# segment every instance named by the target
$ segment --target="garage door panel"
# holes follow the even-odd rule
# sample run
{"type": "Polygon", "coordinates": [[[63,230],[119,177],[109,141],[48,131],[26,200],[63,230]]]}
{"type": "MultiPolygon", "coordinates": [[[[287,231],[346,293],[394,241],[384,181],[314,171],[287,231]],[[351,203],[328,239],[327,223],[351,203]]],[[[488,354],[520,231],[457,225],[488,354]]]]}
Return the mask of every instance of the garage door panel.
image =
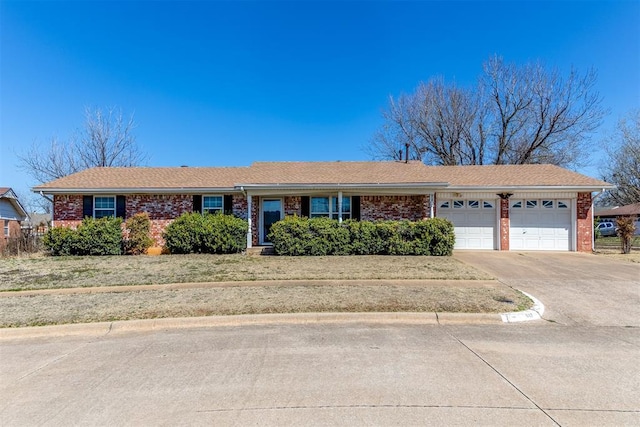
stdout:
{"type": "MultiPolygon", "coordinates": [[[[566,208],[558,208],[558,201],[553,201],[553,207],[545,206],[538,201],[535,208],[514,208],[512,203],[510,213],[510,250],[569,250],[571,219],[570,210],[566,208]]],[[[528,206],[525,202],[519,206],[528,206]]],[[[565,206],[569,203],[565,201],[563,205],[565,206]]]]}
{"type": "MultiPolygon", "coordinates": [[[[443,209],[439,208],[437,216],[449,219],[454,225],[455,241],[454,249],[495,249],[495,238],[496,208],[475,207],[471,209],[465,200],[463,208],[455,208],[443,209]]],[[[482,203],[476,206],[484,206],[482,203]]],[[[454,206],[451,202],[449,206],[454,206]]]]}

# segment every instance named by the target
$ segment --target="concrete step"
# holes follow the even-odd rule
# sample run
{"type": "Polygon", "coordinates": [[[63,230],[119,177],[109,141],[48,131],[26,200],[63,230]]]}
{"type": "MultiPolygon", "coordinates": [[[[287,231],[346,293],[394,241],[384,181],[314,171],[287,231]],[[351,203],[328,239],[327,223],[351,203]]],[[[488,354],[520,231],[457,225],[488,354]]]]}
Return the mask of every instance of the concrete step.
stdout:
{"type": "Polygon", "coordinates": [[[272,246],[253,246],[255,247],[247,248],[246,253],[248,255],[256,256],[261,255],[275,255],[274,250],[272,246]]]}

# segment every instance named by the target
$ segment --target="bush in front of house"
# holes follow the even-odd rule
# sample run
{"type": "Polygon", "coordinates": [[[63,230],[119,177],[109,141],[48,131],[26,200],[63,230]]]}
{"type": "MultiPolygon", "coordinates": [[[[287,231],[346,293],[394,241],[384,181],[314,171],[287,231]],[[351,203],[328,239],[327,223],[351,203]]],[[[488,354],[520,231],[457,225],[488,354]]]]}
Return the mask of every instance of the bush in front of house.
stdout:
{"type": "Polygon", "coordinates": [[[167,226],[163,234],[165,245],[169,252],[175,254],[202,253],[220,254],[237,253],[246,249],[246,237],[248,226],[248,221],[229,215],[215,214],[185,213],[167,226]]]}
{"type": "Polygon", "coordinates": [[[123,221],[119,218],[103,218],[97,219],[86,217],[79,226],[75,230],[65,227],[54,227],[48,230],[43,239],[43,243],[53,256],[78,255],[118,255],[122,254],[122,245],[123,241],[121,225],[123,221]]]}
{"type": "Polygon", "coordinates": [[[138,255],[145,253],[149,247],[153,245],[153,240],[150,235],[151,233],[151,222],[148,213],[138,213],[126,220],[125,224],[125,228],[127,231],[127,237],[123,241],[123,249],[125,254],[138,255]]]}
{"type": "Polygon", "coordinates": [[[291,216],[272,225],[269,237],[274,246],[274,252],[279,255],[297,256],[306,255],[427,255],[444,256],[452,254],[455,239],[453,225],[447,219],[435,218],[417,222],[403,221],[381,221],[373,222],[348,220],[342,223],[326,218],[305,218],[291,216]]]}

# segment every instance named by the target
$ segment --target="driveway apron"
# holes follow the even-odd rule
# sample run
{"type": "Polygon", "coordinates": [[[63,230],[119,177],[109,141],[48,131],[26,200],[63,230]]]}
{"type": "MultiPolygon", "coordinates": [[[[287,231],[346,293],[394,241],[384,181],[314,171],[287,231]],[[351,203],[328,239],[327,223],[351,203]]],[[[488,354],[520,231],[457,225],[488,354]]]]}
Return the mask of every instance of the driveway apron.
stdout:
{"type": "Polygon", "coordinates": [[[502,282],[512,287],[530,294],[541,300],[545,307],[544,319],[567,325],[640,327],[640,264],[627,262],[589,254],[576,253],[471,251],[457,251],[454,256],[459,260],[492,274],[502,282]]]}

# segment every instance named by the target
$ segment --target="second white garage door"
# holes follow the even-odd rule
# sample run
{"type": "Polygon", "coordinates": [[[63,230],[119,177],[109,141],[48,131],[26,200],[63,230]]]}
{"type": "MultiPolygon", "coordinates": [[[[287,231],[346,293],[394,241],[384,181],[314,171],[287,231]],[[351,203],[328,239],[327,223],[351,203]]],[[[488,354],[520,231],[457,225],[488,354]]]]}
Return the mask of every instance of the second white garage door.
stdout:
{"type": "Polygon", "coordinates": [[[496,202],[492,200],[443,200],[438,203],[437,216],[447,218],[453,223],[455,231],[455,242],[454,249],[495,249],[496,202]]]}
{"type": "Polygon", "coordinates": [[[570,202],[567,200],[538,199],[534,200],[510,200],[510,250],[554,250],[567,251],[571,249],[569,245],[570,239],[571,215],[570,202]]]}

